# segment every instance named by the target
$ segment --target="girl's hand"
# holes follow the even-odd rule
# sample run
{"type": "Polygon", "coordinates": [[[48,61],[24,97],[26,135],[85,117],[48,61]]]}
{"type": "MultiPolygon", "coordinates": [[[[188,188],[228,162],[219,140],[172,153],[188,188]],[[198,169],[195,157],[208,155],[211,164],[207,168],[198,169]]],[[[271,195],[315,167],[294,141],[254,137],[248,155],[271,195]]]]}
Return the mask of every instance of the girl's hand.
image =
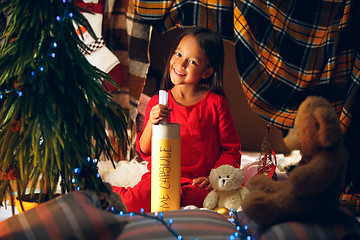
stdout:
{"type": "Polygon", "coordinates": [[[156,104],[158,105],[153,106],[150,112],[149,121],[152,124],[158,124],[162,119],[167,118],[168,118],[172,109],[166,106],[161,104],[156,104]]]}
{"type": "Polygon", "coordinates": [[[202,188],[205,188],[210,191],[212,188],[212,187],[209,181],[208,177],[200,177],[193,180],[193,185],[197,185],[202,188]]]}

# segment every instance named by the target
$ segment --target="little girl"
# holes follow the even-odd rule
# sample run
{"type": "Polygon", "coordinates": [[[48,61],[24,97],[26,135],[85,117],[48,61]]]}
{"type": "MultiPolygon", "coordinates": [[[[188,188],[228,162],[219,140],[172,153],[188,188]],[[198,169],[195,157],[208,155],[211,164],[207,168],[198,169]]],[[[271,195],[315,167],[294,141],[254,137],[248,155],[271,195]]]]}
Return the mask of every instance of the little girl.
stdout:
{"type": "MultiPolygon", "coordinates": [[[[194,205],[201,208],[204,199],[211,189],[208,178],[210,170],[226,163],[239,168],[241,159],[240,142],[233,121],[228,104],[223,92],[222,83],[224,53],[222,36],[206,28],[194,27],[186,30],[179,36],[167,62],[162,83],[164,89],[168,91],[168,106],[159,105],[159,95],[153,96],[148,103],[145,115],[144,126],[137,136],[136,148],[143,159],[150,162],[151,158],[151,147],[152,125],[157,124],[166,117],[169,123],[180,123],[181,147],[181,206],[194,205]]],[[[146,212],[150,212],[151,204],[151,173],[147,172],[142,177],[139,183],[132,188],[114,187],[114,192],[120,194],[129,211],[139,212],[142,207],[146,212]]],[[[151,169],[150,163],[147,169],[151,169]]]]}

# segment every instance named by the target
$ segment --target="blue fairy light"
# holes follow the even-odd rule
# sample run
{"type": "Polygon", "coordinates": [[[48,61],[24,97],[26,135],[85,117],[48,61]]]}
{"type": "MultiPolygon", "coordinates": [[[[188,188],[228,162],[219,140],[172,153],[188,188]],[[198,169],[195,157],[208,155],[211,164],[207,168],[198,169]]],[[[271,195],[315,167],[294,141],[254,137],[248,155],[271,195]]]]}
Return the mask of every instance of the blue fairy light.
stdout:
{"type": "Polygon", "coordinates": [[[114,211],[116,209],[112,206],[110,209],[112,210],[110,211],[114,211]]]}
{"type": "Polygon", "coordinates": [[[52,53],[51,56],[53,58],[55,58],[55,53],[52,53]]]}
{"type": "Polygon", "coordinates": [[[73,17],[73,13],[71,11],[69,14],[70,19],[71,18],[73,17]]]}
{"type": "Polygon", "coordinates": [[[76,181],[73,177],[71,181],[73,182],[71,183],[73,183],[77,182],[76,181]]]}
{"type": "Polygon", "coordinates": [[[0,99],[3,99],[3,95],[1,93],[0,95],[0,99]]]}
{"type": "Polygon", "coordinates": [[[20,90],[18,93],[19,98],[20,97],[22,96],[22,92],[20,90]]]}
{"type": "Polygon", "coordinates": [[[96,174],[97,178],[100,178],[100,174],[98,173],[96,174]]]}
{"type": "Polygon", "coordinates": [[[53,45],[54,49],[55,48],[58,46],[56,42],[54,42],[53,45]]]}
{"type": "Polygon", "coordinates": [[[40,67],[39,69],[41,72],[44,71],[44,67],[40,67]]]}
{"type": "Polygon", "coordinates": [[[56,19],[58,21],[62,20],[61,19],[60,16],[57,16],[56,19]]]}
{"type": "Polygon", "coordinates": [[[91,158],[89,157],[87,157],[87,161],[90,162],[91,158]]]}
{"type": "MultiPolygon", "coordinates": [[[[142,213],[132,212],[127,212],[119,211],[118,215],[123,216],[128,213],[128,216],[133,217],[136,215],[147,218],[153,219],[163,224],[170,233],[179,240],[183,240],[183,236],[177,233],[172,229],[172,225],[174,222],[173,218],[169,218],[166,222],[165,220],[162,216],[162,212],[156,212],[152,213],[155,215],[149,215],[143,212],[145,211],[141,207],[140,212],[142,213]],[[161,214],[161,218],[157,217],[161,214]]],[[[228,237],[227,239],[235,240],[236,239],[247,240],[251,240],[252,238],[253,237],[247,235],[245,231],[244,233],[244,228],[241,228],[237,225],[236,230],[241,232],[236,232],[228,237]]],[[[236,212],[234,215],[236,216],[236,212]]],[[[198,240],[198,238],[194,239],[198,240]]]]}
{"type": "Polygon", "coordinates": [[[75,168],[74,171],[75,175],[76,174],[80,172],[79,168],[75,168]]]}
{"type": "Polygon", "coordinates": [[[75,188],[77,189],[75,190],[80,191],[80,187],[79,186],[75,188]]]}
{"type": "Polygon", "coordinates": [[[33,72],[32,70],[31,75],[34,76],[35,74],[34,70],[33,72]]]}
{"type": "Polygon", "coordinates": [[[92,161],[96,164],[97,164],[98,160],[96,158],[92,161]]]}

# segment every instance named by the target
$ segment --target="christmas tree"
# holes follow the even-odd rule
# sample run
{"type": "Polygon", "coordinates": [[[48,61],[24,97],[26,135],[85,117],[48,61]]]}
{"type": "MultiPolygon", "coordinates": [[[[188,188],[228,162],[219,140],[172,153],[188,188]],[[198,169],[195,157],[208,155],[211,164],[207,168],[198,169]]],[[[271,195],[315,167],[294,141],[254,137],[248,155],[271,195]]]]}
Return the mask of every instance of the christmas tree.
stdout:
{"type": "Polygon", "coordinates": [[[114,152],[105,130],[105,124],[112,129],[124,148],[127,141],[126,126],[126,118],[122,109],[103,88],[103,81],[107,81],[116,87],[116,83],[111,77],[90,64],[84,57],[80,50],[87,51],[87,47],[76,33],[75,26],[83,26],[95,37],[90,25],[71,0],[1,0],[0,9],[10,20],[2,34],[3,44],[0,50],[0,200],[4,201],[9,194],[16,191],[20,199],[27,193],[34,195],[36,184],[40,190],[38,201],[50,199],[54,196],[59,182],[62,194],[75,190],[103,190],[104,186],[97,172],[96,161],[102,155],[110,159],[114,152]]]}

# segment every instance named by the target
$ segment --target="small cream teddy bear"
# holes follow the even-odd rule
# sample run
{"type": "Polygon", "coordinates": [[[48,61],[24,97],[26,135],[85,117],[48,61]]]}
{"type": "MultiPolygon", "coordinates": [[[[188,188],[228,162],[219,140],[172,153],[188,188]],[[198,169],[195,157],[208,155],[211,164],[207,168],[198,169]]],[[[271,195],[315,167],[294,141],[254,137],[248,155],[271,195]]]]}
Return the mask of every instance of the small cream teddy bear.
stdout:
{"type": "Polygon", "coordinates": [[[215,169],[212,169],[209,176],[209,180],[211,185],[213,189],[207,196],[204,200],[203,207],[212,210],[217,210],[224,207],[229,210],[232,208],[235,211],[241,211],[241,204],[245,196],[248,192],[248,189],[242,186],[244,178],[244,173],[240,168],[236,168],[230,165],[222,165],[215,169]]]}

